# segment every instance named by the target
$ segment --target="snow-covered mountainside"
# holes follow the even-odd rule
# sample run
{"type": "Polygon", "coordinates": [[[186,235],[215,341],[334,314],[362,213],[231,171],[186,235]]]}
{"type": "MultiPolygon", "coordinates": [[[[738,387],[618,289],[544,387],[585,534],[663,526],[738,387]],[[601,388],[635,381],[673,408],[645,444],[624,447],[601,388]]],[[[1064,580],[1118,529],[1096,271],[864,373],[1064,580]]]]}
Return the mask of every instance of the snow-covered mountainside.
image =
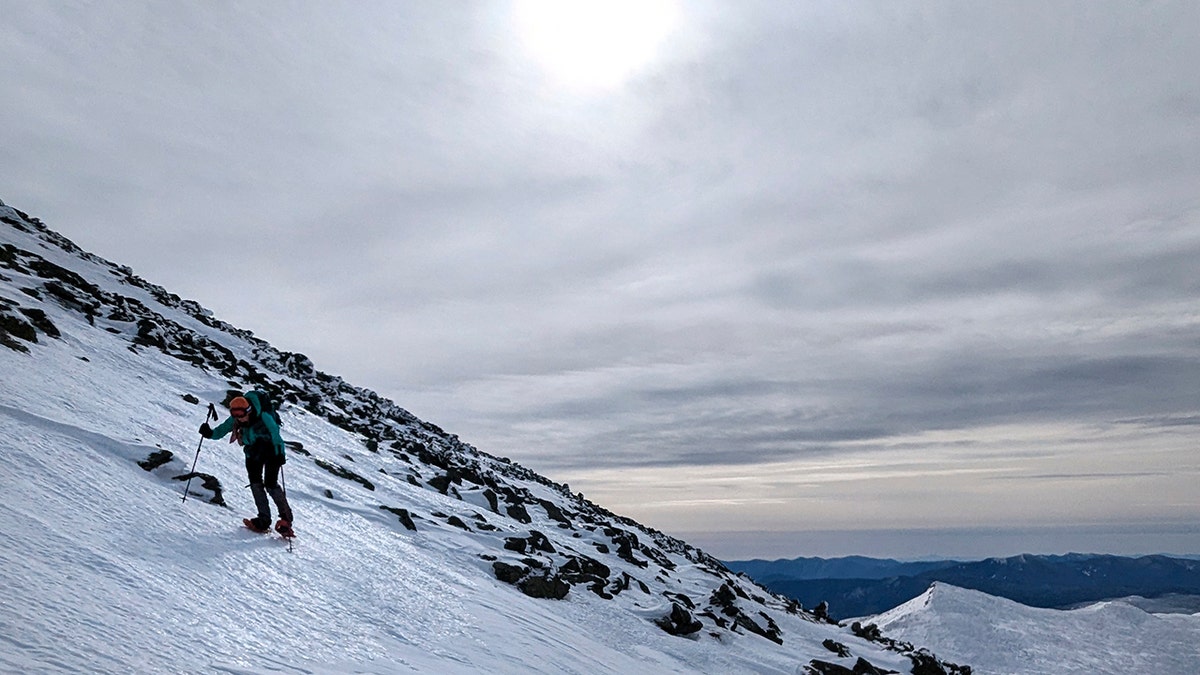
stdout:
{"type": "Polygon", "coordinates": [[[976,673],[1003,675],[1057,675],[1062,673],[1188,675],[1200,672],[1200,614],[1152,614],[1123,601],[1103,602],[1072,610],[1034,608],[975,591],[937,583],[922,595],[894,609],[870,619],[885,635],[930,646],[943,657],[970,662],[976,673]]]}
{"type": "Polygon", "coordinates": [[[741,673],[970,673],[918,649],[833,624],[731,572],[700,550],[606,510],[515,463],[483,453],[377,395],[320,372],[304,355],[286,353],[212,316],[210,312],[79,248],[22,212],[0,206],[0,672],[741,673]],[[223,441],[201,442],[196,430],[211,405],[253,386],[281,401],[289,458],[283,477],[296,515],[294,548],[275,535],[255,535],[240,524],[252,510],[240,449],[223,441]]]}

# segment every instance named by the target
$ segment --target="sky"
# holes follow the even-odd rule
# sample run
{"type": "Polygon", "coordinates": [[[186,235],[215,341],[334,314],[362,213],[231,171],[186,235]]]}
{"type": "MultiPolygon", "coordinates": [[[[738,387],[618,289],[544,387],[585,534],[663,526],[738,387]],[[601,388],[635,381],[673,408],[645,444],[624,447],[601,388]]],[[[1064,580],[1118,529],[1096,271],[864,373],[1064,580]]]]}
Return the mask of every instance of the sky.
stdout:
{"type": "Polygon", "coordinates": [[[729,558],[851,554],[973,557],[1031,552],[1200,553],[1200,71],[1200,5],[1190,2],[671,2],[211,2],[0,2],[0,198],[97,253],[353,383],[374,390],[486,452],[515,460],[613,510],[729,558]]]}

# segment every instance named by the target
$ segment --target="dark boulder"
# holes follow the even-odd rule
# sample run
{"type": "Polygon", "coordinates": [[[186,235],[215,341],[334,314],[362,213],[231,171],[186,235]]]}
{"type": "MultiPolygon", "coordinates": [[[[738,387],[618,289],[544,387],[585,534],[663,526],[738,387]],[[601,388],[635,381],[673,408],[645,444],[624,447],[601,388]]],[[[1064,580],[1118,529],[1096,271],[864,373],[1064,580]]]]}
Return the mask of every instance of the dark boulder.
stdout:
{"type": "Polygon", "coordinates": [[[220,506],[226,506],[223,496],[223,491],[219,479],[209,474],[196,472],[174,476],[174,480],[190,482],[193,478],[199,478],[201,481],[201,486],[211,492],[212,496],[209,500],[210,503],[220,506]]]}
{"type": "Polygon", "coordinates": [[[152,471],[169,462],[173,459],[173,453],[165,450],[160,450],[150,454],[146,459],[138,462],[138,465],[146,471],[152,471]]]}
{"type": "Polygon", "coordinates": [[[826,601],[822,601],[812,611],[813,616],[819,621],[829,623],[837,623],[829,617],[829,606],[826,601]]]}
{"type": "Polygon", "coordinates": [[[519,503],[511,504],[506,508],[508,516],[524,524],[528,524],[532,522],[532,519],[523,505],[519,503]]]}
{"type": "Polygon", "coordinates": [[[851,654],[848,648],[843,644],[831,639],[827,639],[823,641],[822,645],[827,649],[840,657],[845,658],[850,656],[851,654]]]}
{"type": "Polygon", "coordinates": [[[541,599],[550,599],[561,600],[568,595],[571,586],[565,580],[553,575],[533,575],[525,578],[517,583],[518,588],[528,596],[541,599]]]}
{"type": "Polygon", "coordinates": [[[406,509],[391,507],[385,505],[381,505],[380,508],[397,515],[401,523],[409,530],[414,531],[417,529],[410,513],[406,509]]]}
{"type": "Polygon", "coordinates": [[[805,672],[809,675],[854,675],[854,671],[847,667],[837,664],[814,659],[806,667],[805,672]]]}
{"type": "Polygon", "coordinates": [[[523,578],[529,572],[529,568],[497,561],[493,565],[493,570],[497,579],[503,582],[511,584],[515,584],[523,578]]]}
{"type": "Polygon", "coordinates": [[[671,635],[682,636],[690,635],[699,631],[703,628],[703,623],[695,618],[690,612],[677,603],[672,603],[672,609],[671,613],[655,621],[660,628],[671,635]]]}

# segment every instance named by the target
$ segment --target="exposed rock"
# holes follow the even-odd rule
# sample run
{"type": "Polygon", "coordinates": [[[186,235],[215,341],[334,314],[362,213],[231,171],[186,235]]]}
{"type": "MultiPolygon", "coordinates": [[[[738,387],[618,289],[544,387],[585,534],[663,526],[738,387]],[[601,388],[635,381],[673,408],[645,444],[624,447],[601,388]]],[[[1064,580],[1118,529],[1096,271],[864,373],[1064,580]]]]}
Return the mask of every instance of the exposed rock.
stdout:
{"type": "Polygon", "coordinates": [[[633,555],[633,551],[639,544],[637,537],[632,533],[614,528],[605,528],[604,533],[609,536],[613,543],[617,548],[617,555],[625,561],[643,568],[648,567],[649,562],[637,558],[633,555]]]}
{"type": "Polygon", "coordinates": [[[690,610],[694,610],[697,607],[690,597],[683,593],[667,593],[668,597],[672,597],[682,602],[685,607],[690,610]]]}
{"type": "Polygon", "coordinates": [[[854,675],[892,675],[898,671],[885,670],[875,666],[864,659],[860,657],[853,668],[854,675]]]}
{"type": "Polygon", "coordinates": [[[470,527],[460,518],[452,515],[447,519],[447,523],[452,526],[460,528],[468,532],[472,531],[470,527]]]}
{"type": "Polygon", "coordinates": [[[452,482],[451,477],[447,474],[441,474],[429,480],[427,483],[443,495],[447,494],[452,482]]]}
{"type": "Polygon", "coordinates": [[[367,489],[372,491],[376,490],[374,484],[361,476],[338,465],[319,459],[314,459],[314,462],[320,467],[340,478],[351,480],[360,484],[367,489]]]}
{"type": "Polygon", "coordinates": [[[532,520],[524,506],[518,503],[516,504],[510,504],[507,508],[507,512],[508,516],[524,524],[528,524],[532,522],[532,520]]]}
{"type": "Polygon", "coordinates": [[[828,650],[843,658],[849,657],[851,654],[849,650],[845,645],[830,639],[825,639],[822,644],[828,650]]]}
{"type": "Polygon", "coordinates": [[[944,664],[931,654],[923,650],[919,650],[908,654],[913,666],[911,671],[912,675],[940,675],[969,674],[972,670],[968,667],[961,667],[951,664],[944,664]]]}
{"type": "Polygon", "coordinates": [[[497,579],[509,584],[515,584],[531,571],[527,568],[498,561],[493,564],[494,573],[497,579]]]}
{"type": "Polygon", "coordinates": [[[20,308],[19,311],[26,316],[30,323],[37,329],[51,338],[61,338],[61,334],[57,327],[51,322],[43,310],[30,308],[20,308]]]}
{"type": "Polygon", "coordinates": [[[804,668],[807,675],[854,675],[854,671],[847,667],[837,664],[814,659],[804,668]]]}
{"type": "Polygon", "coordinates": [[[570,585],[562,579],[553,575],[532,575],[518,582],[517,586],[528,596],[541,599],[554,599],[559,600],[565,598],[569,593],[570,585]]]}
{"type": "Polygon", "coordinates": [[[23,344],[13,339],[14,338],[31,343],[37,343],[36,330],[34,326],[17,314],[9,312],[7,303],[0,299],[0,343],[14,350],[27,353],[29,349],[23,344]]]}
{"type": "Polygon", "coordinates": [[[768,615],[760,612],[760,616],[764,618],[767,623],[766,629],[745,613],[739,611],[734,617],[735,624],[753,633],[770,640],[778,644],[783,644],[781,632],[777,624],[768,615]]]}
{"type": "Polygon", "coordinates": [[[498,498],[496,492],[490,488],[483,491],[483,495],[488,502],[490,510],[495,513],[500,514],[498,507],[498,498]]]}
{"type": "MultiPolygon", "coordinates": [[[[737,604],[737,598],[746,595],[737,586],[730,583],[725,583],[712,593],[709,600],[710,605],[720,611],[723,615],[731,618],[732,625],[740,627],[750,632],[761,636],[782,645],[781,631],[775,621],[767,613],[758,613],[767,624],[765,628],[743,611],[737,604]]],[[[716,615],[709,612],[705,615],[718,619],[716,615]]],[[[722,620],[717,623],[723,627],[726,622],[722,620]]]]}
{"type": "Polygon", "coordinates": [[[390,507],[385,505],[381,505],[380,508],[390,512],[398,516],[400,521],[408,530],[415,531],[417,530],[416,526],[408,510],[401,508],[390,507]]]}
{"type": "Polygon", "coordinates": [[[211,492],[212,496],[209,500],[210,503],[220,506],[226,506],[223,496],[223,491],[219,479],[209,474],[197,472],[193,472],[173,477],[174,480],[187,482],[195,478],[201,479],[201,486],[211,492]]]}
{"type": "Polygon", "coordinates": [[[160,450],[150,454],[146,459],[138,462],[138,465],[146,471],[151,471],[171,461],[174,456],[170,451],[160,450]]]}
{"type": "MultiPolygon", "coordinates": [[[[608,579],[611,574],[611,569],[606,565],[594,559],[587,556],[579,555],[581,556],[571,558],[563,565],[561,569],[564,575],[571,574],[576,574],[592,578],[608,579]]],[[[546,545],[549,546],[548,540],[546,545]]]]}
{"type": "Polygon", "coordinates": [[[703,623],[695,618],[692,614],[677,603],[672,603],[672,610],[670,614],[655,621],[656,625],[671,635],[682,636],[690,635],[699,631],[704,627],[703,623]]]}
{"type": "Polygon", "coordinates": [[[548,517],[565,525],[571,526],[572,522],[558,505],[548,500],[540,499],[537,502],[546,510],[548,517]]]}
{"type": "Polygon", "coordinates": [[[851,629],[854,634],[869,641],[877,642],[881,640],[883,636],[877,625],[873,624],[868,624],[864,626],[859,622],[852,622],[851,629]]]}
{"type": "Polygon", "coordinates": [[[893,674],[898,671],[881,670],[864,659],[859,658],[853,668],[813,659],[806,667],[806,672],[812,675],[884,675],[893,674]]]}
{"type": "Polygon", "coordinates": [[[540,562],[527,558],[524,562],[532,564],[524,567],[498,561],[493,563],[493,570],[498,580],[515,585],[525,594],[531,597],[542,599],[563,599],[569,594],[570,586],[566,581],[551,572],[545,571],[534,573],[531,568],[543,566],[540,562]]]}
{"type": "Polygon", "coordinates": [[[535,550],[553,554],[556,550],[544,534],[536,530],[531,530],[529,536],[525,538],[517,537],[509,537],[505,539],[505,548],[523,554],[527,552],[535,550]]]}
{"type": "Polygon", "coordinates": [[[822,601],[812,611],[813,616],[819,621],[829,623],[837,623],[831,619],[828,614],[829,606],[826,601],[822,601]]]}

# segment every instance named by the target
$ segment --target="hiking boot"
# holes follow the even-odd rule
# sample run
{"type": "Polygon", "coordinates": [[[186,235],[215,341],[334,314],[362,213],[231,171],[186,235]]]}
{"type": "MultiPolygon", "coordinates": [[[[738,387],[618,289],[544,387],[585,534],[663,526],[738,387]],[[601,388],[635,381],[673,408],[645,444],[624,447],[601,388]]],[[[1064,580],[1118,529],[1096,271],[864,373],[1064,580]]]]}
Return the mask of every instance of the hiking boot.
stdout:
{"type": "Polygon", "coordinates": [[[243,520],[246,527],[256,532],[265,533],[270,531],[270,523],[269,519],[256,518],[250,519],[248,518],[243,520]]]}
{"type": "Polygon", "coordinates": [[[275,530],[281,535],[285,537],[294,537],[295,535],[290,521],[280,518],[275,525],[275,530]]]}

